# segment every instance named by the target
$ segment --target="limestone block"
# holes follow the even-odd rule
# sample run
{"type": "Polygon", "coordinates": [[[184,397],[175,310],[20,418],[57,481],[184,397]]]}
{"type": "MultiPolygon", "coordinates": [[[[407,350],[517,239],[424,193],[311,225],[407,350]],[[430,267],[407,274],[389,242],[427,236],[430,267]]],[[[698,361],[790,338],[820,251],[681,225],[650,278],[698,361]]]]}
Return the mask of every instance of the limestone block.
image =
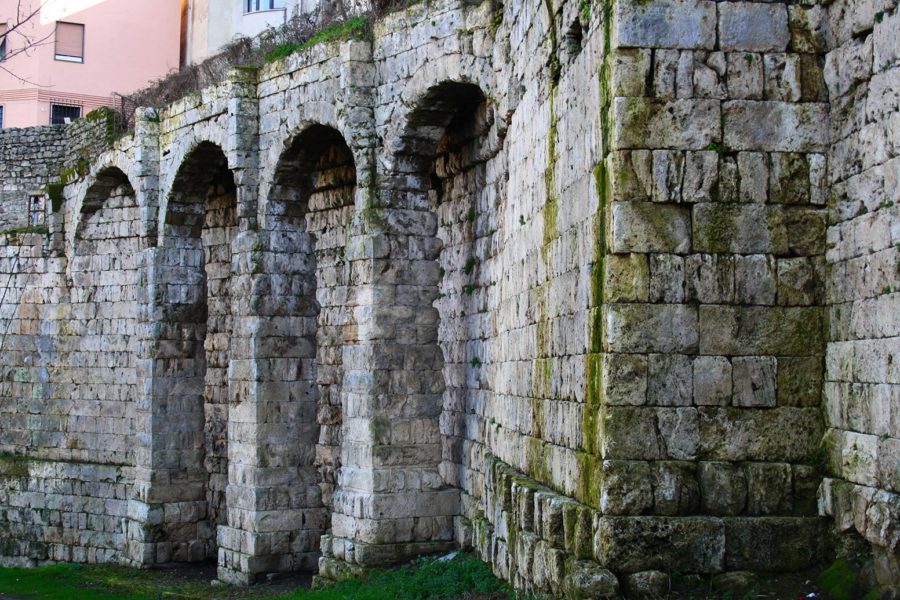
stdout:
{"type": "Polygon", "coordinates": [[[652,464],[653,472],[654,514],[672,516],[694,514],[698,510],[700,503],[700,490],[698,482],[696,464],[692,462],[672,461],[657,461],[652,464]]]}
{"type": "Polygon", "coordinates": [[[613,204],[611,215],[611,250],[615,253],[640,252],[661,252],[686,253],[691,246],[690,211],[685,207],[663,204],[636,202],[618,202],[613,204]]]}
{"type": "Polygon", "coordinates": [[[701,503],[701,510],[705,513],[715,515],[737,515],[742,513],[746,505],[747,497],[747,480],[745,471],[738,466],[725,462],[700,462],[698,471],[701,503]]]}
{"type": "Polygon", "coordinates": [[[823,521],[813,518],[779,517],[762,517],[753,519],[739,518],[724,518],[726,545],[726,565],[729,570],[740,570],[774,572],[789,572],[802,570],[820,562],[826,550],[823,534],[823,521]]]}
{"type": "Polygon", "coordinates": [[[630,405],[635,406],[644,405],[647,401],[648,375],[648,366],[646,356],[638,354],[605,353],[603,357],[603,381],[605,385],[605,394],[606,402],[611,405],[630,405]]]}
{"type": "Polygon", "coordinates": [[[692,395],[692,369],[690,357],[680,354],[649,354],[649,374],[647,390],[647,400],[650,405],[657,406],[690,406],[692,395]]]}
{"type": "Polygon", "coordinates": [[[810,258],[787,258],[777,260],[777,288],[778,304],[790,306],[808,306],[816,304],[823,296],[823,267],[820,261],[810,258]]]}
{"type": "Polygon", "coordinates": [[[878,448],[879,440],[878,436],[862,434],[848,431],[844,433],[843,442],[841,449],[841,475],[846,479],[853,482],[877,488],[879,484],[878,464],[879,460],[878,448]]]}
{"type": "Polygon", "coordinates": [[[775,386],[776,374],[776,361],[774,357],[737,357],[732,360],[733,370],[733,397],[735,406],[744,407],[776,407],[776,390],[775,386]]]}
{"type": "Polygon", "coordinates": [[[683,202],[710,202],[716,200],[718,196],[718,153],[710,151],[685,152],[685,161],[684,176],[681,190],[683,202]]]}
{"type": "Polygon", "coordinates": [[[649,510],[653,505],[653,491],[651,485],[651,470],[648,463],[641,461],[604,460],[602,470],[602,478],[600,486],[600,507],[604,514],[617,515],[640,515],[649,510]]]}
{"type": "Polygon", "coordinates": [[[670,459],[679,460],[694,460],[699,450],[700,441],[699,415],[696,408],[659,408],[658,413],[658,428],[663,446],[664,455],[670,459]]]}
{"type": "Polygon", "coordinates": [[[823,377],[823,362],[820,356],[810,357],[777,357],[777,406],[787,406],[810,407],[818,405],[821,399],[821,392],[823,377]]]}
{"type": "Polygon", "coordinates": [[[821,416],[816,408],[783,407],[758,409],[700,407],[700,437],[701,441],[700,456],[714,460],[739,460],[804,462],[819,446],[822,433],[821,416]]]}
{"type": "Polygon", "coordinates": [[[791,465],[783,463],[746,463],[745,467],[747,478],[748,495],[747,502],[747,513],[751,515],[787,515],[791,513],[793,506],[793,486],[791,465]]]}
{"type": "Polygon", "coordinates": [[[828,112],[826,103],[806,103],[798,104],[782,102],[765,102],[745,100],[736,100],[723,103],[723,116],[728,125],[725,130],[723,143],[729,148],[735,150],[750,150],[780,152],[824,152],[828,139],[828,112]]]}
{"type": "Polygon", "coordinates": [[[606,307],[607,336],[609,351],[616,352],[655,352],[666,353],[673,352],[690,353],[696,350],[698,337],[696,308],[686,305],[667,305],[621,304],[606,307]]]}
{"type": "Polygon", "coordinates": [[[769,185],[771,197],[771,202],[789,204],[807,204],[810,200],[810,191],[811,179],[810,168],[805,155],[794,153],[774,153],[770,155],[771,165],[769,185]]]}
{"type": "Polygon", "coordinates": [[[676,82],[680,52],[677,50],[656,49],[654,53],[654,66],[652,87],[655,98],[671,100],[677,97],[676,90],[676,82]]]}
{"type": "Polygon", "coordinates": [[[734,297],[734,257],[712,254],[691,254],[685,258],[686,286],[686,301],[696,301],[702,303],[714,304],[731,302],[734,297]]]}
{"type": "Polygon", "coordinates": [[[823,53],[826,49],[827,16],[828,12],[824,6],[820,5],[807,6],[803,5],[792,5],[788,7],[789,17],[789,25],[791,36],[790,49],[795,52],[806,53],[823,53]]]}
{"type": "Polygon", "coordinates": [[[699,98],[709,98],[724,99],[728,97],[726,82],[727,63],[725,54],[721,52],[712,52],[708,53],[699,51],[691,53],[683,52],[681,56],[692,55],[693,61],[692,67],[693,77],[693,96],[699,98]]]}
{"type": "Polygon", "coordinates": [[[748,52],[727,53],[727,85],[729,96],[734,99],[746,99],[759,100],[763,99],[764,83],[764,71],[762,55],[748,52]]]}
{"type": "Polygon", "coordinates": [[[771,305],[775,303],[776,295],[776,261],[770,256],[762,255],[735,256],[735,298],[737,303],[744,304],[771,305]]]}
{"type": "Polygon", "coordinates": [[[664,597],[669,593],[670,585],[670,579],[668,574],[664,572],[652,570],[629,574],[625,580],[624,587],[627,598],[637,600],[653,600],[664,597]]]}
{"type": "Polygon", "coordinates": [[[726,357],[716,356],[697,356],[693,362],[693,395],[694,403],[699,406],[727,406],[731,404],[732,394],[732,365],[726,357]]]}
{"type": "Polygon", "coordinates": [[[785,254],[788,249],[788,233],[783,212],[775,207],[756,204],[738,205],[711,203],[693,205],[693,249],[700,252],[719,253],[729,252],[738,253],[762,253],[785,254]]]}
{"type": "Polygon", "coordinates": [[[864,536],[869,542],[885,548],[889,551],[895,553],[900,545],[900,500],[900,495],[894,494],[884,490],[875,493],[865,513],[865,525],[864,536]]]}
{"type": "Polygon", "coordinates": [[[890,491],[896,492],[900,492],[900,439],[892,437],[883,437],[879,441],[878,457],[879,459],[879,480],[884,488],[890,491]]]}
{"type": "Polygon", "coordinates": [[[607,256],[604,262],[605,271],[604,294],[606,302],[646,302],[648,298],[650,277],[647,257],[643,254],[629,253],[631,254],[615,254],[607,256]]]}
{"type": "Polygon", "coordinates": [[[639,148],[657,149],[662,148],[689,150],[704,150],[710,143],[721,141],[720,102],[708,99],[682,99],[669,101],[646,98],[614,98],[612,108],[612,129],[611,139],[613,147],[618,149],[639,148]]]}
{"type": "Polygon", "coordinates": [[[680,202],[682,197],[681,192],[684,173],[684,153],[662,150],[654,150],[652,154],[653,186],[651,198],[653,202],[680,202]]]}
{"type": "Polygon", "coordinates": [[[739,201],[746,202],[765,203],[768,198],[767,184],[768,180],[768,167],[765,153],[747,152],[740,152],[737,158],[739,181],[739,201]]]}
{"type": "Polygon", "coordinates": [[[594,540],[597,559],[603,564],[616,571],[632,572],[669,569],[685,572],[708,573],[720,571],[724,567],[725,553],[725,529],[721,519],[708,517],[604,517],[598,520],[594,540]]]}
{"type": "Polygon", "coordinates": [[[707,0],[665,0],[651,4],[632,0],[615,4],[615,12],[612,19],[613,27],[613,47],[635,47],[713,49],[716,41],[716,4],[707,0]]]}
{"type": "Polygon", "coordinates": [[[699,313],[700,337],[700,350],[703,354],[732,356],[751,355],[811,355],[821,352],[823,347],[822,313],[820,309],[812,307],[743,307],[713,306],[700,306],[699,313]]]}
{"type": "Polygon", "coordinates": [[[602,425],[603,429],[602,441],[605,458],[627,460],[656,460],[663,457],[664,448],[657,432],[657,416],[654,409],[637,407],[607,407],[604,412],[602,425]]]}
{"type": "Polygon", "coordinates": [[[749,51],[768,52],[785,50],[790,40],[787,6],[782,4],[771,4],[747,2],[731,2],[719,5],[719,43],[722,50],[729,51],[749,51]]]}
{"type": "Polygon", "coordinates": [[[612,194],[611,199],[615,201],[650,201],[653,187],[652,168],[652,152],[648,150],[620,150],[611,153],[610,164],[612,188],[612,194]]]}
{"type": "Polygon", "coordinates": [[[895,63],[900,57],[900,43],[895,35],[896,29],[900,24],[900,12],[895,10],[890,13],[885,15],[881,22],[875,24],[873,39],[873,57],[874,61],[873,66],[873,71],[883,71],[889,66],[895,63]]]}
{"type": "Polygon", "coordinates": [[[607,598],[612,599],[619,598],[619,582],[613,573],[590,561],[572,561],[566,564],[566,574],[563,586],[567,597],[578,600],[601,599],[607,598]]]}
{"type": "Polygon", "coordinates": [[[646,96],[647,76],[651,66],[652,50],[645,48],[619,48],[613,52],[611,59],[612,63],[612,96],[646,96]]]}

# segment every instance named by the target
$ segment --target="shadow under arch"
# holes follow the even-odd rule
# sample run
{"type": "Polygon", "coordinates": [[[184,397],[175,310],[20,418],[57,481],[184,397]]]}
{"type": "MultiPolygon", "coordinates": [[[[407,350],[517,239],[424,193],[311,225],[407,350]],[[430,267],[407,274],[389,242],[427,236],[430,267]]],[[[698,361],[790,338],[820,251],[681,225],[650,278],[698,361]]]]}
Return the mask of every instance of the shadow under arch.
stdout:
{"type": "Polygon", "coordinates": [[[272,349],[288,360],[290,367],[282,379],[290,391],[277,411],[291,435],[289,444],[267,446],[265,460],[270,464],[293,465],[286,484],[296,491],[278,508],[297,512],[299,516],[287,532],[290,537],[294,564],[307,571],[316,569],[320,537],[328,530],[330,508],[340,466],[342,415],[343,348],[347,330],[352,327],[352,312],[347,302],[350,291],[350,265],[344,254],[354,211],[357,177],[354,155],[339,131],[326,125],[311,124],[289,140],[277,163],[265,208],[264,221],[272,260],[260,278],[267,282],[260,288],[267,291],[268,302],[261,303],[270,329],[285,333],[271,342],[272,349]]]}
{"type": "Polygon", "coordinates": [[[178,510],[167,510],[157,546],[156,562],[196,562],[216,557],[216,527],[227,524],[226,493],[228,478],[229,367],[233,321],[231,279],[232,242],[238,231],[235,181],[222,148],[210,142],[201,142],[186,155],[176,174],[164,209],[157,266],[157,299],[161,322],[155,341],[154,356],[157,362],[152,401],[157,408],[154,424],[159,442],[153,451],[154,476],[162,482],[156,504],[178,503],[178,510]]]}
{"type": "Polygon", "coordinates": [[[324,560],[345,560],[371,567],[401,562],[417,555],[444,551],[455,546],[455,519],[460,513],[459,474],[463,448],[463,411],[466,401],[468,366],[458,357],[467,353],[467,334],[439,339],[445,330],[444,294],[448,281],[456,286],[454,296],[474,293],[478,272],[467,265],[465,256],[483,222],[475,203],[486,172],[483,140],[494,118],[483,91],[477,85],[447,80],[424,91],[388,141],[371,216],[360,215],[361,226],[371,228],[377,241],[354,266],[359,268],[361,285],[365,287],[359,341],[348,359],[348,368],[362,376],[347,379],[354,388],[353,427],[345,427],[345,447],[353,445],[355,452],[342,454],[349,477],[342,472],[332,521],[333,530],[324,560]],[[438,223],[441,214],[448,227],[438,223]]]}
{"type": "Polygon", "coordinates": [[[407,173],[405,180],[412,183],[409,206],[430,211],[436,216],[435,244],[422,243],[422,247],[434,247],[431,259],[438,263],[439,282],[421,297],[437,311],[434,339],[442,359],[439,376],[443,379],[440,431],[443,440],[440,473],[445,485],[469,491],[465,463],[467,441],[482,439],[478,432],[467,430],[467,416],[484,403],[483,394],[488,383],[482,373],[487,370],[484,341],[494,333],[488,311],[491,282],[486,274],[486,266],[499,249],[494,238],[497,225],[497,182],[491,180],[486,164],[496,153],[497,148],[490,136],[494,120],[493,110],[483,91],[475,83],[444,81],[428,89],[409,114],[400,137],[400,149],[395,159],[398,169],[407,173]]]}

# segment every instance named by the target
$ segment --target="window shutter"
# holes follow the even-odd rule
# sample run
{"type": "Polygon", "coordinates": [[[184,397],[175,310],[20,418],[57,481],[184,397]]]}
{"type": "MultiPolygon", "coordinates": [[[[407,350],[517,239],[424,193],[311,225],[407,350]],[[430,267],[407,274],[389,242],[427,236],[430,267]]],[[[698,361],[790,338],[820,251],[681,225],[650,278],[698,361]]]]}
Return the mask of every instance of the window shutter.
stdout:
{"type": "Polygon", "coordinates": [[[58,22],[56,29],[56,54],[69,57],[83,58],[84,36],[84,25],[78,24],[58,22]]]}

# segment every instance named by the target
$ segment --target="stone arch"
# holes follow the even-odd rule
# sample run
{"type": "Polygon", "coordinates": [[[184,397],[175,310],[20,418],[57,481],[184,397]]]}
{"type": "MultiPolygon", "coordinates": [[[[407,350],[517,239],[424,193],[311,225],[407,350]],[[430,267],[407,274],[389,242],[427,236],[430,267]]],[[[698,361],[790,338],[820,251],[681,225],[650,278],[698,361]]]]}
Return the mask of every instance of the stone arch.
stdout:
{"type": "MultiPolygon", "coordinates": [[[[66,253],[69,257],[73,256],[76,237],[82,228],[84,219],[96,210],[95,205],[103,203],[108,193],[120,182],[127,184],[130,189],[137,207],[144,207],[148,199],[139,191],[138,178],[134,173],[134,165],[127,154],[114,149],[104,153],[93,163],[87,177],[64,187],[66,222],[64,234],[66,253]]],[[[139,238],[145,237],[147,225],[141,218],[137,232],[139,238]]]]}
{"type": "MultiPolygon", "coordinates": [[[[320,487],[323,506],[330,506],[340,462],[342,411],[341,405],[342,355],[346,329],[351,326],[351,311],[347,304],[350,282],[350,266],[345,257],[345,250],[353,217],[357,180],[356,164],[353,153],[339,130],[328,125],[312,124],[288,140],[274,170],[263,220],[273,237],[272,251],[291,253],[296,259],[279,262],[288,268],[272,274],[276,277],[284,277],[283,287],[285,315],[307,321],[300,329],[307,332],[306,343],[299,346],[309,349],[299,372],[315,392],[308,396],[316,401],[315,426],[311,431],[301,426],[299,456],[301,469],[308,469],[320,487]]],[[[309,519],[310,523],[320,523],[322,534],[327,523],[327,512],[322,519],[309,519]]]]}
{"type": "Polygon", "coordinates": [[[62,364],[87,367],[71,370],[71,379],[60,385],[55,393],[67,402],[70,420],[66,443],[71,450],[73,459],[134,465],[135,449],[131,441],[135,433],[135,401],[139,396],[136,358],[140,348],[138,316],[138,264],[141,247],[140,212],[135,191],[127,175],[119,167],[109,166],[98,171],[81,197],[68,268],[70,301],[80,309],[70,314],[66,326],[69,333],[58,347],[62,364]],[[84,420],[80,416],[90,416],[98,422],[89,430],[79,430],[84,420]],[[79,437],[91,436],[93,447],[85,448],[79,437]]]}
{"type": "Polygon", "coordinates": [[[478,437],[474,432],[465,432],[467,408],[484,401],[480,396],[485,389],[489,358],[482,341],[492,333],[487,309],[491,285],[490,260],[497,249],[493,239],[497,226],[496,195],[485,164],[497,151],[492,107],[478,84],[454,80],[433,85],[423,92],[408,114],[399,136],[394,160],[395,182],[405,186],[410,208],[427,210],[435,215],[434,233],[419,240],[416,245],[431,250],[425,257],[438,262],[438,280],[432,293],[422,296],[434,298],[433,307],[437,311],[434,338],[442,359],[440,367],[443,382],[441,432],[443,442],[441,476],[447,485],[464,489],[464,442],[478,437]]]}
{"type": "MultiPolygon", "coordinates": [[[[453,186],[464,184],[473,167],[486,161],[481,142],[493,115],[480,87],[459,81],[444,81],[425,90],[399,122],[398,131],[387,139],[374,201],[358,215],[360,233],[352,243],[354,274],[360,285],[358,336],[344,355],[347,366],[343,464],[333,507],[331,535],[322,539],[326,563],[333,558],[370,566],[400,562],[416,555],[441,551],[454,545],[454,520],[460,510],[459,486],[464,420],[461,405],[470,386],[465,384],[472,371],[458,355],[469,356],[468,334],[456,336],[445,360],[439,337],[444,330],[441,293],[443,262],[462,274],[467,262],[451,256],[459,244],[472,244],[461,229],[480,230],[487,221],[466,209],[453,217],[457,228],[448,228],[445,245],[440,239],[439,214],[442,199],[453,186]]],[[[477,189],[481,184],[473,174],[469,184],[477,189]]],[[[469,271],[474,282],[481,274],[469,271]]]]}
{"type": "Polygon", "coordinates": [[[169,482],[158,503],[178,502],[180,510],[171,512],[176,520],[163,526],[176,534],[169,547],[157,544],[157,562],[202,560],[214,557],[217,526],[226,524],[226,492],[228,473],[229,369],[232,332],[232,243],[238,231],[237,208],[237,187],[222,147],[210,142],[201,142],[187,152],[176,173],[161,209],[160,238],[157,268],[157,299],[162,322],[156,342],[155,357],[158,362],[153,401],[160,405],[156,426],[168,429],[157,463],[160,478],[169,482]],[[160,548],[172,553],[168,556],[159,556],[160,548]]]}

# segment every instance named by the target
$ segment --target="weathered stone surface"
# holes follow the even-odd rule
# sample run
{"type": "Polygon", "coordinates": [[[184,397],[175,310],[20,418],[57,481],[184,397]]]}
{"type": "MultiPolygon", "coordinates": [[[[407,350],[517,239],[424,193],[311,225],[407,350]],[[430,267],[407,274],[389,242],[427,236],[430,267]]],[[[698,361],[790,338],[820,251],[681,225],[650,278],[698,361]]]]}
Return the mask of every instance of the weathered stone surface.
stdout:
{"type": "Polygon", "coordinates": [[[821,152],[825,150],[828,138],[828,110],[825,104],[811,103],[797,104],[782,102],[767,102],[738,100],[723,103],[723,117],[730,126],[725,129],[723,142],[726,147],[736,150],[770,151],[777,152],[821,152]]]}
{"type": "Polygon", "coordinates": [[[686,567],[695,572],[708,573],[720,571],[724,567],[725,551],[725,527],[720,519],[709,517],[656,518],[650,517],[600,517],[595,535],[595,550],[598,561],[617,571],[632,572],[662,569],[664,564],[679,571],[686,567]]]}
{"type": "Polygon", "coordinates": [[[811,518],[772,517],[762,518],[738,518],[723,518],[727,550],[726,555],[726,566],[727,570],[778,572],[803,570],[821,561],[826,548],[822,534],[823,523],[819,519],[811,518]],[[791,535],[782,537],[783,532],[790,532],[791,535]]]}
{"type": "Polygon", "coordinates": [[[611,140],[614,148],[620,149],[639,148],[666,148],[692,150],[704,150],[708,145],[721,139],[720,114],[719,102],[708,100],[692,100],[688,99],[667,101],[636,97],[615,98],[612,107],[612,127],[611,140]]]}
{"type": "Polygon", "coordinates": [[[780,3],[729,2],[719,6],[719,27],[720,47],[726,51],[750,51],[761,52],[782,51],[786,48],[791,37],[788,27],[788,7],[780,3]]]}
{"type": "Polygon", "coordinates": [[[575,561],[568,564],[564,587],[567,597],[580,600],[611,598],[611,599],[620,597],[618,580],[613,573],[592,563],[584,561],[575,561]]]}
{"type": "Polygon", "coordinates": [[[668,594],[670,587],[670,580],[668,574],[660,571],[644,571],[628,575],[624,583],[624,587],[627,598],[638,600],[652,600],[663,597],[668,594]]]}
{"type": "Polygon", "coordinates": [[[620,47],[695,48],[711,49],[715,46],[716,32],[716,4],[708,0],[664,0],[659,2],[647,3],[631,0],[616,4],[613,25],[613,44],[620,47]]]}
{"type": "Polygon", "coordinates": [[[641,252],[661,252],[684,253],[691,248],[691,236],[690,213],[686,207],[666,205],[662,206],[652,203],[617,203],[612,206],[611,217],[611,250],[616,253],[641,252]]]}
{"type": "Polygon", "coordinates": [[[715,515],[737,515],[742,513],[746,505],[747,493],[747,480],[744,470],[738,466],[725,462],[700,462],[699,467],[699,475],[701,502],[701,506],[704,512],[715,515]]]}

